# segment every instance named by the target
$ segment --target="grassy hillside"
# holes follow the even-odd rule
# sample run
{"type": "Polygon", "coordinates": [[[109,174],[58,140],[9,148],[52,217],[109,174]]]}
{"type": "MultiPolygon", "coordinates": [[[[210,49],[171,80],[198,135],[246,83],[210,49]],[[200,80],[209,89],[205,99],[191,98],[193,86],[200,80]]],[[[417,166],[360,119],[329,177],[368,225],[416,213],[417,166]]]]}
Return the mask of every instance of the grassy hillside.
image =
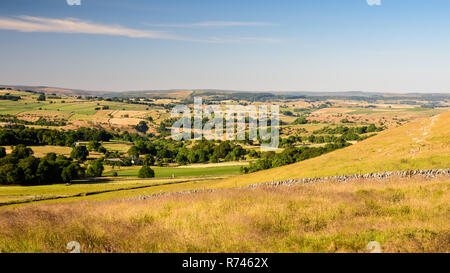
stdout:
{"type": "Polygon", "coordinates": [[[116,178],[113,180],[106,178],[100,179],[96,181],[82,181],[73,183],[68,186],[64,184],[60,184],[36,186],[0,186],[0,203],[9,203],[19,201],[47,200],[36,202],[39,204],[50,202],[72,202],[86,200],[104,200],[126,198],[142,195],[159,193],[163,191],[174,191],[188,189],[194,185],[197,186],[211,183],[216,179],[220,179],[225,176],[215,177],[208,176],[204,178],[196,177],[172,178],[135,179],[131,178],[116,178]],[[68,197],[63,199],[53,199],[57,197],[68,197]]]}
{"type": "MultiPolygon", "coordinates": [[[[222,180],[198,181],[181,184],[158,186],[151,188],[113,192],[90,196],[64,199],[52,201],[38,202],[45,203],[73,202],[83,200],[104,200],[115,199],[166,192],[173,192],[200,189],[214,189],[234,187],[251,184],[297,178],[332,176],[340,174],[348,174],[378,172],[393,170],[450,168],[450,111],[435,117],[406,125],[401,127],[383,132],[376,136],[346,148],[316,158],[290,165],[246,175],[233,176],[222,180]]],[[[160,168],[169,171],[165,174],[171,177],[172,170],[192,172],[207,171],[217,175],[215,168],[202,168],[190,170],[160,168]]],[[[55,185],[55,194],[64,194],[65,186],[55,185]]],[[[229,167],[218,167],[226,169],[226,173],[237,171],[238,165],[229,167]]],[[[21,194],[34,196],[37,194],[30,191],[30,187],[23,187],[25,191],[21,194]]],[[[116,170],[125,176],[131,171],[135,176],[137,169],[130,170],[116,170]]],[[[19,194],[5,191],[10,201],[14,195],[15,199],[19,194]]],[[[122,183],[120,177],[112,179],[122,183]]],[[[3,191],[5,187],[1,187],[0,191],[3,191]]],[[[111,182],[105,187],[110,187],[111,182]]],[[[76,192],[90,191],[84,190],[76,192]]]]}
{"type": "Polygon", "coordinates": [[[74,240],[80,243],[82,252],[367,252],[366,246],[369,241],[379,241],[383,252],[450,252],[448,211],[450,196],[449,179],[441,177],[427,180],[418,177],[401,179],[397,177],[381,182],[374,180],[353,181],[345,184],[333,182],[274,187],[261,187],[254,189],[231,189],[208,193],[169,196],[154,198],[143,201],[104,201],[32,205],[0,210],[0,252],[66,252],[67,243],[74,240]]]}
{"type": "Polygon", "coordinates": [[[239,185],[297,178],[307,178],[351,174],[414,169],[433,169],[450,167],[450,110],[439,115],[383,132],[376,136],[344,149],[335,151],[316,158],[290,165],[232,178],[221,183],[223,184],[239,185]]]}

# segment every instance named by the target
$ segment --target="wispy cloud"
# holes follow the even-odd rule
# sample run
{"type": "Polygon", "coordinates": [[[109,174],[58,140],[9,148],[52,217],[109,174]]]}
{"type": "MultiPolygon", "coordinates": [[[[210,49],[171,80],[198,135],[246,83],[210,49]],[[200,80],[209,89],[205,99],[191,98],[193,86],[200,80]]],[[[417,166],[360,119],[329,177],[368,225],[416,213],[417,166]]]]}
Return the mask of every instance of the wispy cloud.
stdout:
{"type": "Polygon", "coordinates": [[[176,37],[164,32],[160,31],[139,30],[125,27],[118,25],[107,25],[94,23],[74,18],[57,19],[37,17],[27,16],[19,16],[18,19],[6,18],[0,18],[0,29],[7,30],[11,30],[23,32],[45,32],[62,33],[85,34],[97,34],[119,36],[123,36],[133,38],[168,39],[178,39],[176,37]]]}
{"type": "Polygon", "coordinates": [[[209,43],[277,43],[282,42],[282,40],[277,38],[257,37],[210,37],[210,38],[198,41],[209,43]]]}
{"type": "Polygon", "coordinates": [[[201,22],[185,24],[149,24],[145,23],[144,25],[150,26],[161,27],[177,27],[184,28],[205,27],[246,27],[255,26],[253,27],[260,26],[275,26],[276,24],[264,22],[255,22],[235,21],[204,21],[206,22],[201,22]]]}
{"type": "MultiPolygon", "coordinates": [[[[252,37],[222,38],[218,37],[196,38],[184,37],[172,34],[165,31],[149,30],[145,30],[130,28],[119,25],[110,25],[95,23],[75,18],[69,18],[59,19],[28,16],[19,16],[15,18],[0,17],[0,30],[9,30],[23,32],[40,32],[57,33],[80,34],[89,34],[119,36],[133,38],[158,39],[210,43],[241,43],[264,42],[275,42],[280,41],[277,39],[258,37],[252,37]]],[[[206,26],[221,26],[254,25],[258,22],[202,22],[191,25],[206,26]]]]}

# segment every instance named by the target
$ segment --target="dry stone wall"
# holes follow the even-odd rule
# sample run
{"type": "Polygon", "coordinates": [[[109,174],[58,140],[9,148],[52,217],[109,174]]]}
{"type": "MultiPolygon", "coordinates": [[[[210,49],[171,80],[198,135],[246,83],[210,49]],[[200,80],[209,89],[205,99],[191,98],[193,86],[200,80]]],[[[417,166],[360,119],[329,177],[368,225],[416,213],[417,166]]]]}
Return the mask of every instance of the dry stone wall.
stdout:
{"type": "MultiPolygon", "coordinates": [[[[292,180],[274,181],[270,182],[253,184],[237,188],[254,188],[262,186],[271,186],[290,185],[303,183],[304,184],[317,182],[334,181],[342,182],[346,182],[357,179],[386,179],[392,177],[408,177],[421,176],[427,178],[433,178],[439,176],[450,176],[450,169],[437,169],[433,170],[420,170],[398,171],[385,172],[364,174],[344,175],[327,177],[315,178],[291,179],[292,180]]],[[[198,189],[200,190],[183,191],[171,193],[162,193],[150,195],[139,196],[125,199],[128,200],[143,200],[160,196],[192,194],[198,193],[213,192],[217,191],[213,189],[198,189]]]]}

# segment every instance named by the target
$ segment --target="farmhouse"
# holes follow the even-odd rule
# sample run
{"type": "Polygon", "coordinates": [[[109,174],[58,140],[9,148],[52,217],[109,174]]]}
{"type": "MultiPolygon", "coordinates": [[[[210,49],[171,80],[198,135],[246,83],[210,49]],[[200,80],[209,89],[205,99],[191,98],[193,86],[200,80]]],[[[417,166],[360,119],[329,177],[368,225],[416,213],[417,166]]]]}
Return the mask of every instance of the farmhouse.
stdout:
{"type": "Polygon", "coordinates": [[[107,158],[109,159],[105,159],[105,161],[110,162],[118,162],[123,163],[122,159],[118,158],[107,158]]]}

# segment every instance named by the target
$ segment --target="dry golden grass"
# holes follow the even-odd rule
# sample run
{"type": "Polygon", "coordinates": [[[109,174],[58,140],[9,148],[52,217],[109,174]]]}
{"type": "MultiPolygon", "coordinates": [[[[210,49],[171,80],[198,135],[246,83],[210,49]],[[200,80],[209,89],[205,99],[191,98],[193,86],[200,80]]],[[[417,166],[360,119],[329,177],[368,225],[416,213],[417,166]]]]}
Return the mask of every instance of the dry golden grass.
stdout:
{"type": "Polygon", "coordinates": [[[5,252],[64,252],[67,242],[78,241],[83,252],[365,252],[367,243],[374,240],[380,242],[383,252],[450,252],[450,178],[443,177],[426,180],[422,178],[396,178],[386,180],[362,180],[345,183],[327,182],[291,186],[261,187],[254,189],[228,189],[210,193],[165,196],[139,201],[88,201],[65,204],[50,204],[32,205],[15,208],[4,208],[0,210],[0,251],[5,252]]]}

